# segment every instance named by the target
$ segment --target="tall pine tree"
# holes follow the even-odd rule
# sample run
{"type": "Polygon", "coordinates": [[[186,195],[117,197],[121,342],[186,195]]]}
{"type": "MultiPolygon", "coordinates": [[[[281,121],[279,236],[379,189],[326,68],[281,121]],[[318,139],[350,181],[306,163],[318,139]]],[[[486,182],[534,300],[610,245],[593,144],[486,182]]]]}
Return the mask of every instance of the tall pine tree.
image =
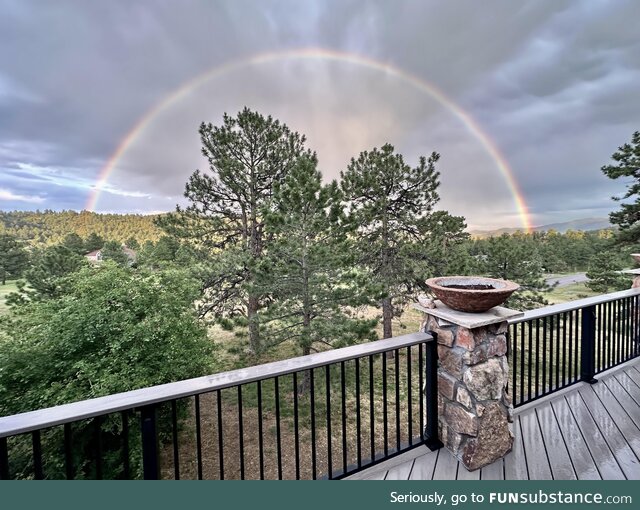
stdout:
{"type": "Polygon", "coordinates": [[[614,196],[614,200],[619,201],[632,199],[632,202],[622,203],[618,211],[610,213],[610,219],[611,223],[619,226],[619,241],[626,243],[636,243],[640,241],[640,131],[635,131],[632,136],[631,143],[624,143],[611,157],[617,164],[604,166],[600,169],[606,176],[612,179],[629,178],[626,185],[626,192],[622,197],[614,196]]]}
{"type": "Polygon", "coordinates": [[[293,341],[304,356],[315,350],[347,345],[363,339],[375,339],[375,320],[360,319],[357,315],[357,307],[374,302],[376,290],[369,283],[363,270],[358,267],[343,210],[342,195],[336,181],[324,186],[314,157],[302,157],[282,182],[274,185],[274,207],[265,209],[265,233],[273,239],[256,279],[260,292],[271,296],[270,303],[261,314],[261,322],[271,343],[293,341]]]}
{"type": "Polygon", "coordinates": [[[202,143],[202,152],[209,164],[208,172],[196,171],[187,182],[185,196],[191,204],[185,209],[178,208],[176,213],[161,219],[160,223],[168,232],[190,240],[202,253],[208,252],[210,256],[210,270],[203,284],[205,293],[201,310],[202,314],[210,313],[226,325],[247,325],[251,350],[258,353],[262,349],[257,315],[263,304],[263,296],[256,292],[254,284],[255,265],[261,260],[270,240],[264,234],[263,209],[271,199],[274,184],[282,180],[301,155],[307,152],[304,147],[305,138],[274,119],[245,108],[234,117],[224,114],[222,126],[202,123],[199,130],[202,143]]]}
{"type": "Polygon", "coordinates": [[[8,234],[0,234],[0,281],[4,286],[8,278],[18,278],[22,274],[28,263],[28,254],[15,237],[8,234]]]}
{"type": "Polygon", "coordinates": [[[439,174],[434,167],[440,156],[435,152],[428,158],[420,157],[418,165],[413,168],[405,164],[402,155],[395,153],[393,145],[387,144],[380,148],[362,152],[357,159],[352,159],[346,171],[342,173],[342,189],[350,206],[350,220],[357,226],[356,236],[362,264],[370,270],[375,280],[383,286],[386,296],[381,301],[383,324],[383,338],[392,337],[392,320],[401,315],[405,304],[418,288],[424,288],[424,280],[448,269],[441,261],[447,252],[466,238],[463,218],[451,216],[443,211],[434,212],[434,207],[438,201],[439,174]]]}

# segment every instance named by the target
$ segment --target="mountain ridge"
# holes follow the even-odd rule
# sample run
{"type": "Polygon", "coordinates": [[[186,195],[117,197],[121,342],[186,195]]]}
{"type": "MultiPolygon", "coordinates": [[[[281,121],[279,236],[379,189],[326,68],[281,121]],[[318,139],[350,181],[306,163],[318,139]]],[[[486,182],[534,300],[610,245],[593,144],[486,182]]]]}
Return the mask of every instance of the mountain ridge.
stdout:
{"type": "MultiPolygon", "coordinates": [[[[538,232],[554,230],[560,233],[565,233],[570,230],[587,231],[609,229],[613,227],[607,218],[580,218],[573,220],[543,225],[532,227],[532,231],[538,232]]],[[[517,227],[505,227],[491,230],[473,230],[469,231],[471,236],[481,238],[498,236],[504,234],[511,234],[524,229],[517,227]]]]}

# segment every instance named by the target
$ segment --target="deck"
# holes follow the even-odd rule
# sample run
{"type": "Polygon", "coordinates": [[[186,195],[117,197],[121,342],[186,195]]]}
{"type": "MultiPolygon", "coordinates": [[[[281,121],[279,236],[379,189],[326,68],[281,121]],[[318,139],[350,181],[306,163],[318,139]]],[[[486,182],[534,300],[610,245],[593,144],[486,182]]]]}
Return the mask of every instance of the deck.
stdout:
{"type": "Polygon", "coordinates": [[[422,446],[350,477],[348,479],[411,480],[552,480],[597,480],[640,479],[640,359],[636,359],[599,376],[596,384],[579,383],[565,390],[517,409],[514,420],[515,440],[513,450],[505,458],[474,472],[469,472],[444,448],[433,452],[422,446]]]}

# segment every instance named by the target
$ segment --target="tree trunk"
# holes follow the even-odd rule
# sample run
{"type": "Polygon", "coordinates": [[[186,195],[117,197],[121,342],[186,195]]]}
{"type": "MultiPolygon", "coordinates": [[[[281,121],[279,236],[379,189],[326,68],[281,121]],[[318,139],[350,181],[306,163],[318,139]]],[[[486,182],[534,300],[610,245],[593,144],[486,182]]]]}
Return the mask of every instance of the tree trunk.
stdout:
{"type": "Polygon", "coordinates": [[[382,299],[383,323],[383,337],[384,339],[392,337],[392,324],[393,314],[392,301],[391,297],[382,299]]]}
{"type": "Polygon", "coordinates": [[[250,348],[253,354],[258,354],[261,350],[261,343],[260,339],[258,319],[259,301],[257,296],[253,295],[248,296],[247,312],[250,348]]]}
{"type": "MultiPolygon", "coordinates": [[[[299,397],[302,397],[310,391],[310,378],[311,370],[306,370],[299,375],[298,379],[297,392],[299,397]]],[[[302,350],[302,356],[309,355],[311,351],[310,346],[304,346],[302,350]]]]}

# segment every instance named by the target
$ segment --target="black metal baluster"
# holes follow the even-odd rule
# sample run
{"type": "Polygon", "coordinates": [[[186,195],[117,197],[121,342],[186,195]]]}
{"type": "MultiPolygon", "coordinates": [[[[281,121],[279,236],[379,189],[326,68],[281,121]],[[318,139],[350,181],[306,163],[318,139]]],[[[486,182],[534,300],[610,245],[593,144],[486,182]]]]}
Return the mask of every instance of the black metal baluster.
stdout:
{"type": "Polygon", "coordinates": [[[536,318],[536,351],[535,349],[536,357],[536,398],[540,393],[540,321],[536,318]]]}
{"type": "Polygon", "coordinates": [[[294,412],[294,438],[295,460],[295,472],[296,480],[300,480],[300,461],[299,428],[298,394],[298,389],[297,372],[293,372],[293,383],[294,412]]]}
{"type": "Polygon", "coordinates": [[[0,440],[0,480],[9,480],[9,468],[8,449],[7,438],[3,436],[0,440]]]}
{"type": "Polygon", "coordinates": [[[217,406],[217,422],[218,444],[219,466],[219,479],[224,481],[224,451],[223,444],[224,446],[223,433],[222,403],[221,390],[217,390],[216,400],[217,406]]]}
{"type": "Polygon", "coordinates": [[[412,358],[411,353],[412,345],[407,348],[407,355],[406,353],[407,363],[406,367],[407,373],[407,403],[408,427],[407,431],[408,435],[409,445],[413,445],[413,432],[412,427],[413,417],[412,410],[413,412],[412,399],[412,358]]]}
{"type": "Polygon", "coordinates": [[[327,463],[328,477],[330,480],[333,476],[332,451],[331,414],[331,399],[330,376],[330,365],[326,365],[325,368],[326,413],[327,437],[327,463]]]}
{"type": "Polygon", "coordinates": [[[573,322],[574,311],[570,311],[568,314],[568,345],[568,383],[574,382],[575,373],[573,369],[573,353],[574,349],[573,322]]]}
{"type": "Polygon", "coordinates": [[[575,333],[574,337],[576,348],[574,359],[574,378],[576,382],[580,379],[581,369],[579,372],[578,367],[582,356],[578,356],[577,347],[581,347],[580,338],[581,338],[579,330],[581,324],[582,318],[582,309],[580,309],[575,311],[575,333]]]}
{"type": "Polygon", "coordinates": [[[382,365],[383,399],[383,428],[384,450],[384,454],[385,458],[388,457],[388,417],[387,394],[387,352],[381,354],[382,361],[382,365]]]}
{"type": "Polygon", "coordinates": [[[281,428],[280,407],[279,378],[276,376],[274,379],[274,395],[275,401],[276,423],[276,437],[277,455],[277,459],[278,479],[282,480],[283,477],[282,462],[281,428]]]}
{"type": "Polygon", "coordinates": [[[94,418],[93,426],[94,424],[94,432],[96,440],[95,448],[96,466],[96,479],[101,481],[102,477],[102,430],[101,432],[102,418],[98,416],[94,418]]]}
{"type": "MultiPolygon", "coordinates": [[[[556,363],[555,367],[556,369],[556,384],[555,389],[559,389],[561,387],[560,378],[560,358],[561,360],[560,351],[561,340],[560,331],[560,315],[556,315],[554,319],[556,324],[556,351],[555,355],[556,363]]],[[[562,362],[564,365],[564,358],[562,362]]]]}
{"type": "MultiPolygon", "coordinates": [[[[517,384],[517,370],[518,366],[517,361],[518,352],[517,345],[517,325],[507,327],[507,347],[512,359],[511,358],[512,381],[511,385],[512,399],[512,403],[514,406],[516,402],[517,384]]],[[[522,359],[522,354],[520,356],[522,359]]]]}
{"type": "Polygon", "coordinates": [[[240,465],[240,479],[243,480],[245,479],[245,469],[244,446],[243,414],[242,395],[242,384],[237,387],[238,420],[239,434],[240,465]]]}
{"type": "Polygon", "coordinates": [[[581,362],[581,380],[592,384],[596,382],[595,376],[595,338],[596,310],[595,306],[590,306],[582,309],[581,362]]]}
{"type": "MultiPolygon", "coordinates": [[[[65,461],[65,475],[67,480],[74,479],[73,455],[72,444],[72,438],[71,423],[65,423],[63,429],[64,438],[63,441],[64,445],[65,461]]],[[[124,436],[125,441],[127,441],[127,436],[124,436]]],[[[124,421],[123,423],[123,434],[124,432],[124,421]]],[[[128,445],[128,442],[123,443],[128,445]]],[[[125,415],[124,411],[122,414],[125,415]]]]}
{"type": "Polygon", "coordinates": [[[177,408],[177,404],[176,400],[171,400],[171,410],[172,432],[173,453],[174,469],[174,479],[179,481],[180,477],[179,456],[179,438],[178,431],[177,408]]]}
{"type": "Polygon", "coordinates": [[[32,445],[34,465],[34,478],[37,480],[41,480],[44,478],[43,471],[42,458],[41,435],[40,430],[32,431],[32,445]]]}
{"type": "Polygon", "coordinates": [[[312,478],[315,480],[317,477],[317,466],[316,443],[315,409],[315,393],[314,370],[313,367],[310,371],[310,408],[311,430],[312,468],[312,478]]]}
{"type": "MultiPolygon", "coordinates": [[[[514,401],[514,406],[519,405],[524,401],[525,395],[524,391],[525,373],[525,354],[529,357],[531,356],[531,353],[525,350],[525,321],[520,324],[520,350],[521,354],[520,359],[520,393],[518,402],[514,401]]],[[[516,324],[513,328],[517,328],[516,324]]]]}
{"type": "Polygon", "coordinates": [[[423,343],[420,343],[418,347],[418,361],[419,383],[419,392],[420,396],[419,401],[419,409],[420,431],[420,436],[421,440],[424,440],[425,436],[424,406],[424,402],[426,397],[425,393],[424,382],[424,368],[423,364],[424,360],[424,352],[423,343]]]}
{"type": "Polygon", "coordinates": [[[345,367],[345,363],[343,360],[341,363],[341,406],[342,428],[342,452],[343,472],[343,476],[347,471],[347,459],[348,455],[347,448],[347,432],[346,401],[346,391],[345,384],[346,386],[345,367]]]}
{"type": "Polygon", "coordinates": [[[606,305],[608,310],[608,329],[607,327],[608,336],[606,342],[607,353],[606,358],[606,364],[599,366],[597,365],[594,373],[607,369],[611,366],[612,351],[613,329],[613,322],[612,303],[609,301],[606,305]]]}
{"type": "Polygon", "coordinates": [[[203,471],[202,448],[201,423],[200,404],[200,400],[199,395],[195,394],[194,397],[195,411],[196,433],[196,448],[197,470],[197,475],[199,480],[203,480],[203,471]]]}
{"type": "Polygon", "coordinates": [[[558,363],[555,355],[556,343],[554,333],[554,326],[555,316],[551,315],[547,319],[549,323],[549,378],[548,393],[552,392],[554,387],[553,383],[554,369],[554,365],[558,363]]]}
{"type": "Polygon", "coordinates": [[[528,391],[527,400],[530,400],[532,397],[532,380],[533,376],[532,372],[533,356],[535,355],[537,361],[537,353],[532,349],[533,341],[533,321],[529,321],[528,324],[528,372],[527,376],[528,382],[528,391]]]}
{"type": "Polygon", "coordinates": [[[141,408],[141,426],[142,448],[143,474],[144,479],[157,480],[160,476],[160,467],[158,455],[158,437],[156,423],[156,406],[152,404],[141,408]]]}
{"type": "Polygon", "coordinates": [[[123,450],[122,454],[123,472],[123,478],[128,481],[131,477],[130,472],[130,457],[129,434],[129,411],[121,411],[122,428],[123,450]]]}
{"type": "Polygon", "coordinates": [[[374,402],[374,382],[373,367],[374,369],[373,355],[369,355],[369,390],[370,424],[370,435],[371,457],[371,461],[374,462],[375,460],[375,425],[374,402]]]}
{"type": "Polygon", "coordinates": [[[562,359],[562,387],[567,385],[566,373],[567,365],[567,329],[566,331],[567,323],[567,316],[566,312],[563,312],[562,317],[562,350],[563,354],[562,359]]]}
{"type": "Polygon", "coordinates": [[[546,378],[547,366],[547,319],[546,317],[542,319],[543,332],[542,343],[542,395],[545,395],[547,392],[546,378]]]}
{"type": "Polygon", "coordinates": [[[395,406],[396,428],[396,452],[400,451],[401,445],[400,420],[400,374],[399,353],[399,349],[395,349],[394,353],[395,365],[395,406]]]}
{"type": "Polygon", "coordinates": [[[264,455],[263,432],[263,417],[262,394],[262,381],[258,379],[257,384],[258,415],[258,430],[259,452],[259,465],[260,479],[264,481],[264,455]]]}
{"type": "Polygon", "coordinates": [[[355,358],[356,398],[356,419],[357,441],[356,446],[357,464],[358,468],[362,468],[362,448],[361,441],[362,443],[361,424],[361,403],[360,370],[360,358],[355,358]]]}

